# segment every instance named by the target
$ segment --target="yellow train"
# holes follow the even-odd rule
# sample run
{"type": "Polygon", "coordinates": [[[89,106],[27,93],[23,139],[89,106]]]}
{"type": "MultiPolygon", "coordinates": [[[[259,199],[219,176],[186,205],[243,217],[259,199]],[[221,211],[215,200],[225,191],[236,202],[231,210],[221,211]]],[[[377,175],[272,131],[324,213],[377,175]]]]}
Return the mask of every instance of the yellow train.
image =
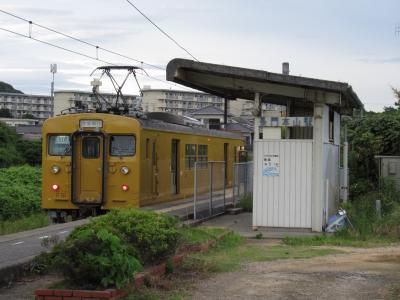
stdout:
{"type": "MultiPolygon", "coordinates": [[[[194,161],[225,161],[226,165],[224,181],[228,186],[232,184],[233,163],[239,159],[244,143],[240,136],[227,132],[175,124],[154,119],[138,118],[119,115],[96,113],[78,113],[53,117],[43,123],[42,184],[42,208],[47,210],[52,218],[63,218],[68,215],[77,216],[85,211],[96,212],[118,208],[138,207],[190,197],[193,193],[194,179],[194,161]]],[[[207,168],[207,163],[203,167],[207,168]]]]}

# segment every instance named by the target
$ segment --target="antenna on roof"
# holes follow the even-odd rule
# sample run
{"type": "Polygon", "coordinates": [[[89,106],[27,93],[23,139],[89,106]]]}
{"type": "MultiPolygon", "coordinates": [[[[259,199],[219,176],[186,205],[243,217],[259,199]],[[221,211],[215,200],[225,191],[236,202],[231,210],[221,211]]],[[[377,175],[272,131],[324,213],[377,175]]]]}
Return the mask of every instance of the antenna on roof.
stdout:
{"type": "MultiPolygon", "coordinates": [[[[90,75],[91,77],[96,71],[100,70],[101,74],[99,79],[94,79],[92,82],[92,91],[95,98],[96,98],[98,107],[97,107],[96,111],[101,112],[112,112],[116,114],[129,113],[129,107],[128,102],[125,96],[123,95],[122,90],[130,75],[134,77],[136,83],[139,89],[141,98],[144,95],[138,81],[136,74],[136,70],[141,70],[146,73],[141,67],[131,66],[103,66],[95,69],[90,75]],[[101,84],[100,80],[105,74],[110,80],[116,92],[116,96],[115,101],[106,99],[99,91],[99,87],[101,84]],[[124,79],[120,84],[111,72],[116,70],[126,70],[127,72],[124,79]]],[[[141,108],[136,107],[136,111],[141,108]]]]}

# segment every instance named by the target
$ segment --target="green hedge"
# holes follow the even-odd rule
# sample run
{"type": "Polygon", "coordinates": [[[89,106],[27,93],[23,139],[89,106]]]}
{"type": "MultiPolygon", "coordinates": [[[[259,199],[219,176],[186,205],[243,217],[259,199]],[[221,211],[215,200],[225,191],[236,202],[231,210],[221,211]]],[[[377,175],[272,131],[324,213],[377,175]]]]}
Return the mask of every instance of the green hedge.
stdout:
{"type": "Polygon", "coordinates": [[[18,166],[20,167],[0,168],[0,220],[5,220],[16,219],[41,211],[41,169],[37,167],[25,166],[18,166]]]}

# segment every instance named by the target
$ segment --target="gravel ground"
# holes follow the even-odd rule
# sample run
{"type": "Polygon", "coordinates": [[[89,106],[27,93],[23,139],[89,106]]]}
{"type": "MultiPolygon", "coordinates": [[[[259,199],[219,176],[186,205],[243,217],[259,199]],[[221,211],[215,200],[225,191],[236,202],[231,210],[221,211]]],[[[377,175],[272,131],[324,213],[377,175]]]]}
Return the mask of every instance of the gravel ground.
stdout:
{"type": "Polygon", "coordinates": [[[283,260],[271,262],[260,262],[247,264],[240,272],[223,273],[198,282],[194,286],[190,299],[328,299],[400,299],[400,246],[365,249],[334,247],[348,253],[298,260],[283,260]]]}

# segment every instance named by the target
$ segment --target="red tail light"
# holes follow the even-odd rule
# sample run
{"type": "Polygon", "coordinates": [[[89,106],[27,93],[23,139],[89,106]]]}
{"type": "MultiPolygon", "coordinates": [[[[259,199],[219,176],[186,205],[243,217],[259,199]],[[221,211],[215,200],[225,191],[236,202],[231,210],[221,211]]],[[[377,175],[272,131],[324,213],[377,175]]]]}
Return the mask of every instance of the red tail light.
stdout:
{"type": "Polygon", "coordinates": [[[55,191],[59,190],[59,185],[57,184],[53,184],[52,186],[52,190],[55,191]]]}
{"type": "Polygon", "coordinates": [[[121,187],[123,191],[128,191],[129,190],[129,186],[125,184],[124,183],[121,187]]]}

